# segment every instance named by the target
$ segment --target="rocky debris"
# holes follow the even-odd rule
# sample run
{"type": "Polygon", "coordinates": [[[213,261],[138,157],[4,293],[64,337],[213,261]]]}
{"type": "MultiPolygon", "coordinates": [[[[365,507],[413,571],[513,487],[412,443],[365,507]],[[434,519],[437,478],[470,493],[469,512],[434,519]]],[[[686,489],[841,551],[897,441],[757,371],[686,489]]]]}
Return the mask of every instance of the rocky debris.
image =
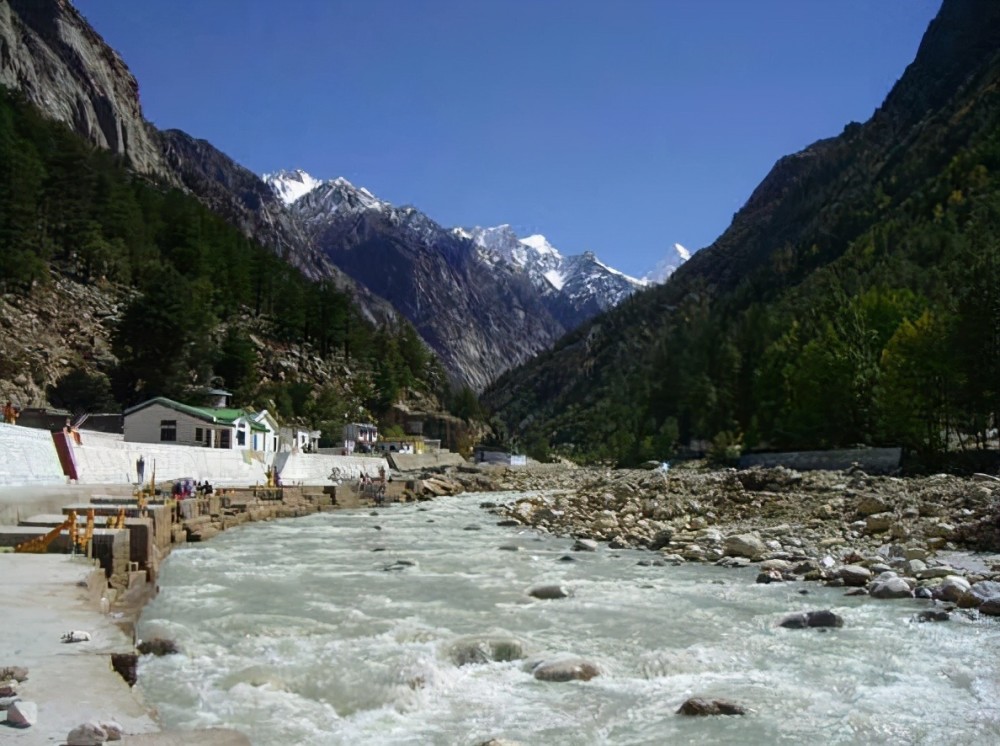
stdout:
{"type": "MultiPolygon", "coordinates": [[[[72,729],[67,736],[67,746],[99,746],[109,739],[107,731],[99,723],[91,721],[80,725],[72,729]]],[[[120,740],[120,730],[119,733],[119,738],[114,740],[120,740]]]]}
{"type": "Polygon", "coordinates": [[[20,666],[5,666],[0,668],[0,681],[8,681],[12,680],[19,683],[28,680],[28,669],[20,666]]]}
{"type": "Polygon", "coordinates": [[[696,697],[687,699],[677,710],[677,714],[688,716],[743,715],[747,712],[745,707],[729,700],[721,699],[710,699],[696,697]]]}
{"type": "Polygon", "coordinates": [[[38,708],[36,703],[29,701],[23,701],[19,700],[10,704],[7,709],[7,718],[6,722],[10,726],[18,728],[27,728],[36,724],[38,719],[38,708]]]}
{"type": "Polygon", "coordinates": [[[513,637],[501,636],[474,636],[459,639],[452,644],[450,650],[450,657],[457,666],[519,660],[525,658],[525,647],[523,642],[513,637]]]}
{"type": "Polygon", "coordinates": [[[565,598],[571,595],[570,591],[561,585],[551,584],[553,585],[544,585],[532,587],[528,592],[528,595],[538,599],[549,600],[565,598]]]}
{"type": "Polygon", "coordinates": [[[162,656],[180,653],[180,649],[173,640],[162,638],[151,638],[153,639],[140,641],[136,648],[141,655],[147,655],[162,656]]]}
{"type": "Polygon", "coordinates": [[[799,612],[787,615],[779,622],[779,626],[791,629],[798,629],[815,627],[822,628],[844,627],[844,619],[830,610],[817,610],[815,611],[799,612]]]}
{"type": "Polygon", "coordinates": [[[587,681],[599,675],[599,668],[593,663],[581,658],[559,658],[561,659],[544,660],[531,665],[530,669],[534,678],[541,681],[556,682],[565,682],[574,680],[587,681]]]}

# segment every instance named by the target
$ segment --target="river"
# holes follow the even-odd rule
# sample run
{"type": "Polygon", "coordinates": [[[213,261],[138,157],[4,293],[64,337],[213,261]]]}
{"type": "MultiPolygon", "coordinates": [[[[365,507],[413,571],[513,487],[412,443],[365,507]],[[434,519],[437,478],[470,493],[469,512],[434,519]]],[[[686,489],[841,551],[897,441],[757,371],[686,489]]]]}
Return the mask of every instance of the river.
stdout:
{"type": "Polygon", "coordinates": [[[182,654],[142,660],[139,685],[166,728],[229,726],[246,732],[254,744],[475,744],[496,737],[528,744],[830,743],[955,744],[1000,742],[1000,623],[953,614],[949,623],[917,623],[913,618],[929,601],[877,601],[813,583],[755,584],[755,570],[696,565],[650,566],[654,553],[631,550],[569,553],[572,540],[496,525],[497,517],[477,507],[480,501],[514,499],[514,494],[479,494],[379,509],[336,512],[240,527],[203,544],[175,549],[162,569],[159,595],[143,612],[140,635],[164,634],[178,641],[182,654]],[[455,641],[485,633],[523,640],[530,658],[570,653],[596,663],[602,674],[587,682],[552,683],[535,680],[523,660],[456,665],[455,641]],[[674,713],[689,696],[727,697],[751,709],[746,717],[686,718],[674,713]],[[846,619],[841,630],[787,630],[775,624],[787,612],[830,607],[846,619]],[[529,587],[559,582],[573,593],[568,599],[538,600],[527,595],[529,587]]]}

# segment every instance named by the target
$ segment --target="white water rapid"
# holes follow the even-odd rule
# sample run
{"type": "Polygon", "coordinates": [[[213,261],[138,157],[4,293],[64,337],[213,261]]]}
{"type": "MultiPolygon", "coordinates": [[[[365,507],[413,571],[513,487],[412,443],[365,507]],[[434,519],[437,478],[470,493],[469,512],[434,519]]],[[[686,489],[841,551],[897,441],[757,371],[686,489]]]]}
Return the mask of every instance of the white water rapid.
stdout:
{"type": "Polygon", "coordinates": [[[478,494],[368,511],[343,511],[242,527],[172,553],[160,577],[161,594],[144,611],[139,634],[171,636],[183,650],[179,655],[142,659],[139,686],[167,728],[226,726],[245,731],[254,744],[475,744],[498,737],[526,744],[957,744],[1000,743],[1000,623],[953,614],[947,623],[918,623],[912,619],[930,601],[877,601],[813,583],[755,584],[755,571],[702,566],[650,566],[657,554],[639,551],[568,552],[573,540],[496,526],[497,517],[477,507],[481,500],[501,501],[515,496],[478,494]],[[535,680],[522,660],[456,665],[453,645],[461,638],[487,634],[518,638],[531,658],[567,653],[595,662],[602,674],[591,680],[556,683],[535,680]],[[690,696],[729,698],[751,709],[747,716],[690,718],[674,712],[690,696]],[[782,629],[775,624],[788,611],[831,608],[846,619],[842,629],[782,629]],[[573,592],[570,598],[540,601],[527,595],[529,587],[557,582],[573,592]]]}

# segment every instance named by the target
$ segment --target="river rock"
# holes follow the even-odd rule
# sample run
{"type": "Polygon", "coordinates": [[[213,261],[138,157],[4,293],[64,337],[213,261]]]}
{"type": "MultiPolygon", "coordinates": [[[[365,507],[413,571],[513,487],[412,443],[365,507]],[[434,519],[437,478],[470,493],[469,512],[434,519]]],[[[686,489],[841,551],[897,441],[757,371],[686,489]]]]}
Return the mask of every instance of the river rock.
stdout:
{"type": "Polygon", "coordinates": [[[100,725],[107,732],[107,741],[121,741],[124,734],[124,730],[122,725],[115,721],[102,721],[100,725]]]}
{"type": "Polygon", "coordinates": [[[499,527],[515,527],[521,525],[519,521],[511,519],[506,519],[499,521],[495,524],[499,527]]]}
{"type": "Polygon", "coordinates": [[[916,577],[923,580],[957,575],[957,571],[950,566],[942,565],[943,566],[927,567],[916,573],[916,577]]]}
{"type": "Polygon", "coordinates": [[[938,609],[928,609],[920,612],[915,618],[917,622],[939,622],[948,621],[950,618],[950,614],[946,611],[938,609]]]}
{"type": "Polygon", "coordinates": [[[600,671],[596,665],[586,660],[578,658],[568,658],[543,661],[532,668],[532,674],[538,681],[563,682],[574,680],[587,681],[599,675],[600,671]]]}
{"type": "Polygon", "coordinates": [[[572,546],[572,551],[587,551],[592,552],[597,550],[599,546],[598,542],[590,539],[577,539],[572,546]]]}
{"type": "Polygon", "coordinates": [[[473,636],[456,640],[451,646],[449,653],[452,660],[457,666],[519,660],[525,657],[525,648],[523,642],[514,637],[500,636],[473,636]]]}
{"type": "Polygon", "coordinates": [[[845,585],[853,587],[861,587],[866,585],[872,579],[872,573],[869,569],[859,565],[846,565],[839,569],[838,576],[843,580],[845,585]]]}
{"type": "Polygon", "coordinates": [[[731,535],[725,539],[724,550],[726,555],[746,557],[752,559],[764,554],[768,549],[758,534],[754,533],[741,534],[731,535]]]}
{"type": "Polygon", "coordinates": [[[91,640],[91,636],[89,632],[78,630],[75,630],[64,633],[61,637],[61,641],[64,643],[74,643],[90,641],[91,640]]]}
{"type": "Polygon", "coordinates": [[[14,702],[20,701],[20,697],[15,695],[10,696],[4,696],[0,697],[0,711],[4,711],[8,709],[14,702]]]}
{"type": "Polygon", "coordinates": [[[879,513],[868,516],[865,522],[865,528],[868,533],[880,533],[889,530],[893,522],[893,515],[890,513],[879,513]]]}
{"type": "Polygon", "coordinates": [[[561,585],[555,584],[551,584],[532,587],[527,594],[537,599],[549,600],[565,598],[571,596],[570,591],[561,585]]]}
{"type": "Polygon", "coordinates": [[[779,622],[779,626],[791,629],[797,629],[815,627],[844,627],[844,619],[830,610],[813,610],[815,611],[799,612],[787,615],[779,622]]]}
{"type": "Polygon", "coordinates": [[[893,575],[891,576],[887,573],[883,573],[870,584],[869,589],[869,593],[873,598],[884,599],[909,598],[913,596],[912,590],[909,585],[903,578],[893,575]]]}
{"type": "Polygon", "coordinates": [[[992,616],[1000,616],[1000,597],[993,597],[980,606],[978,609],[981,614],[992,616]]]}
{"type": "Polygon", "coordinates": [[[746,715],[746,709],[742,706],[729,700],[719,699],[708,699],[695,697],[687,700],[677,709],[677,714],[689,716],[736,715],[746,715]]]}
{"type": "Polygon", "coordinates": [[[163,638],[153,638],[149,640],[144,640],[139,643],[137,647],[138,652],[142,655],[150,655],[161,656],[180,653],[179,649],[175,642],[171,640],[163,638]]]}
{"type": "Polygon", "coordinates": [[[72,729],[67,736],[67,742],[66,746],[99,746],[108,740],[108,735],[104,728],[99,724],[95,722],[89,722],[80,725],[72,729]]]}
{"type": "Polygon", "coordinates": [[[767,570],[759,573],[756,579],[756,584],[768,584],[776,582],[782,582],[785,580],[779,570],[767,570]]]}
{"type": "Polygon", "coordinates": [[[650,541],[648,548],[652,550],[658,550],[668,546],[673,538],[673,530],[665,529],[657,532],[650,541]]]}
{"type": "Polygon", "coordinates": [[[7,724],[12,727],[23,728],[31,727],[37,723],[38,713],[37,703],[29,701],[17,701],[10,704],[7,710],[7,724]]]}
{"type": "Polygon", "coordinates": [[[971,588],[971,584],[963,577],[955,575],[948,575],[933,591],[933,596],[938,599],[954,603],[957,603],[963,594],[967,592],[971,588]]]}
{"type": "Polygon", "coordinates": [[[862,516],[867,516],[887,512],[890,507],[887,502],[875,496],[865,496],[858,504],[855,511],[862,516]]]}
{"type": "Polygon", "coordinates": [[[1000,582],[992,581],[979,581],[971,586],[969,590],[962,594],[957,601],[959,607],[964,608],[974,608],[979,607],[993,598],[1000,597],[1000,582]]]}

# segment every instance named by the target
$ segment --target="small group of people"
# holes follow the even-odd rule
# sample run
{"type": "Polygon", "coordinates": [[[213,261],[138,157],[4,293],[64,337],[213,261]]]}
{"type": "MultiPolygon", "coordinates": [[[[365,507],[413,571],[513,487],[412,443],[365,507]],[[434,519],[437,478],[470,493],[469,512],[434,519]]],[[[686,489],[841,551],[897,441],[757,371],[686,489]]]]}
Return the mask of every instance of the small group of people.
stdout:
{"type": "Polygon", "coordinates": [[[14,425],[20,415],[20,408],[13,405],[11,401],[7,400],[3,410],[3,417],[6,424],[14,425]]]}

